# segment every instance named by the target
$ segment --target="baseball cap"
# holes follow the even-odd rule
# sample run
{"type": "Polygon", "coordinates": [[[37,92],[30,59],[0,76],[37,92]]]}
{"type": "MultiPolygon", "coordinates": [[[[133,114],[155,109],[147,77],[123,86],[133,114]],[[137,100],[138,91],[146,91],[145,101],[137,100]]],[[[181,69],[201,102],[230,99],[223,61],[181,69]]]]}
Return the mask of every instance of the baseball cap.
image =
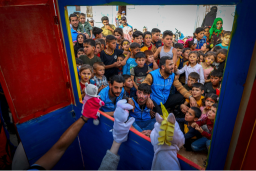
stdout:
{"type": "Polygon", "coordinates": [[[125,11],[122,11],[122,13],[125,13],[125,11]]]}

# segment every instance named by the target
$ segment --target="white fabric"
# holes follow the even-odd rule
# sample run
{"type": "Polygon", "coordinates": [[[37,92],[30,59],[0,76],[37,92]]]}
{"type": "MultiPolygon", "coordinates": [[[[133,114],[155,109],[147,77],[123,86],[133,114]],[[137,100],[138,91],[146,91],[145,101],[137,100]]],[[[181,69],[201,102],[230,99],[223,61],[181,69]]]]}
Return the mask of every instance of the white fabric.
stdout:
{"type": "Polygon", "coordinates": [[[128,104],[126,99],[124,99],[117,102],[117,106],[115,111],[114,114],[114,119],[115,117],[113,128],[113,136],[114,140],[118,143],[121,143],[127,141],[128,135],[129,130],[135,120],[136,119],[132,117],[127,121],[129,114],[130,113],[126,110],[130,110],[133,109],[133,106],[129,104],[128,104]]]}
{"type": "Polygon", "coordinates": [[[85,94],[92,97],[98,97],[97,93],[98,95],[98,87],[92,84],[90,84],[86,83],[85,86],[86,86],[85,89],[85,94]]]}

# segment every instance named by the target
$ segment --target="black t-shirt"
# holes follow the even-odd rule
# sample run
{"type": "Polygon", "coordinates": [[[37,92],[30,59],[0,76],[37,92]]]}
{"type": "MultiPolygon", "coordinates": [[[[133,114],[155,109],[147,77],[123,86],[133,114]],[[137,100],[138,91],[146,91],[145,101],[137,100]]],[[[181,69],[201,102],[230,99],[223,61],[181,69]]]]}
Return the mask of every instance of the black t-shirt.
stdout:
{"type": "MultiPolygon", "coordinates": [[[[116,62],[117,62],[117,57],[122,54],[123,54],[123,51],[118,49],[115,49],[113,54],[111,55],[106,54],[106,52],[105,51],[101,51],[100,57],[102,62],[105,64],[103,65],[110,65],[116,62]]],[[[118,73],[118,68],[117,68],[113,67],[115,68],[106,69],[105,71],[105,75],[108,80],[109,80],[110,77],[114,75],[117,75],[118,73]]]]}
{"type": "Polygon", "coordinates": [[[152,44],[158,48],[162,46],[162,41],[160,40],[155,43],[152,42],[152,44]]]}
{"type": "Polygon", "coordinates": [[[145,65],[141,68],[140,68],[137,66],[131,69],[130,74],[133,75],[135,80],[134,80],[137,85],[141,84],[143,82],[147,75],[148,70],[150,70],[150,67],[147,65],[145,65]]]}
{"type": "Polygon", "coordinates": [[[210,81],[208,84],[207,82],[204,86],[204,88],[205,94],[209,93],[213,93],[216,94],[216,90],[214,88],[213,90],[212,84],[210,81]]]}

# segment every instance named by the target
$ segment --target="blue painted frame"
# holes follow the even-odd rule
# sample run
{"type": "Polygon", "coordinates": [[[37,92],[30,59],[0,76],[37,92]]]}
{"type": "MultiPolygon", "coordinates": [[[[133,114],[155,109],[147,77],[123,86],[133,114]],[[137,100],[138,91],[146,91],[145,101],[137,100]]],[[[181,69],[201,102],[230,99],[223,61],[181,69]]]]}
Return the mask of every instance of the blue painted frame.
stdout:
{"type": "MultiPolygon", "coordinates": [[[[216,169],[224,169],[224,167],[236,117],[240,103],[247,75],[255,41],[256,35],[255,29],[256,29],[255,23],[250,22],[249,19],[256,18],[256,11],[252,8],[256,6],[256,1],[250,0],[246,0],[242,1],[238,0],[181,0],[160,0],[156,1],[140,0],[141,1],[133,0],[129,0],[116,2],[112,0],[85,1],[75,0],[60,0],[58,3],[60,17],[62,25],[64,39],[66,46],[67,57],[69,64],[72,64],[71,51],[69,45],[69,43],[65,21],[64,8],[68,5],[82,5],[86,6],[107,4],[112,5],[126,4],[141,5],[210,5],[214,4],[223,5],[237,5],[236,10],[236,17],[233,25],[232,36],[228,57],[227,59],[225,72],[223,77],[221,94],[219,100],[220,104],[218,108],[212,139],[211,147],[207,169],[215,170],[216,169]],[[240,57],[244,57],[242,61],[240,57]]],[[[78,98],[76,85],[73,65],[69,65],[73,88],[74,96],[77,103],[74,109],[78,115],[80,115],[81,105],[78,98]]]]}

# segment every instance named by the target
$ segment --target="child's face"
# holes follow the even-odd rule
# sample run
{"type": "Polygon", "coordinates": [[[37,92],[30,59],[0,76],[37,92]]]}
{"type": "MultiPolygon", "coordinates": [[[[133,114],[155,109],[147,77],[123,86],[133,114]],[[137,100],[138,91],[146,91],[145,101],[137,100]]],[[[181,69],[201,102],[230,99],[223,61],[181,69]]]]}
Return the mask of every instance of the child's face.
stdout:
{"type": "Polygon", "coordinates": [[[200,57],[200,62],[203,62],[204,58],[201,54],[200,57]]]}
{"type": "Polygon", "coordinates": [[[206,28],[204,31],[204,35],[208,37],[209,35],[209,28],[206,28]]]}
{"type": "Polygon", "coordinates": [[[105,73],[105,67],[103,66],[98,65],[96,69],[95,71],[94,69],[94,71],[96,75],[97,76],[98,76],[102,77],[105,73]]]}
{"type": "Polygon", "coordinates": [[[213,120],[215,120],[216,113],[217,109],[216,108],[212,106],[209,112],[208,113],[208,119],[213,120]]]}
{"type": "Polygon", "coordinates": [[[90,70],[91,69],[86,69],[84,70],[79,73],[81,77],[82,82],[89,82],[90,78],[91,78],[92,74],[90,70]]]}
{"type": "Polygon", "coordinates": [[[132,36],[133,32],[133,30],[131,30],[130,32],[129,30],[129,35],[132,36]]]}
{"type": "Polygon", "coordinates": [[[101,45],[99,44],[97,44],[95,49],[95,53],[94,54],[96,55],[101,52],[101,45]]]}
{"type": "Polygon", "coordinates": [[[143,38],[141,35],[139,36],[134,38],[134,42],[139,44],[140,45],[141,45],[143,38]]]}
{"type": "Polygon", "coordinates": [[[144,39],[144,44],[149,47],[151,44],[152,40],[151,35],[147,34],[147,36],[146,34],[144,38],[143,41],[144,39]]]}
{"type": "Polygon", "coordinates": [[[193,122],[198,120],[198,118],[195,118],[195,111],[190,108],[189,108],[185,115],[185,121],[189,122],[193,122]]]}
{"type": "Polygon", "coordinates": [[[212,64],[215,60],[214,56],[212,55],[208,56],[205,57],[205,62],[207,66],[213,65],[212,64]]]}
{"type": "Polygon", "coordinates": [[[192,53],[191,55],[190,53],[189,60],[190,64],[196,64],[197,62],[198,56],[196,54],[192,53]]]}
{"type": "Polygon", "coordinates": [[[133,86],[133,83],[131,78],[129,78],[125,80],[125,82],[124,86],[130,88],[134,87],[133,86]]]}
{"type": "Polygon", "coordinates": [[[144,65],[146,61],[146,59],[144,58],[138,58],[135,60],[139,68],[145,67],[144,66],[144,65]]]}
{"type": "Polygon", "coordinates": [[[197,48],[195,47],[198,45],[194,44],[191,46],[192,51],[193,50],[197,48]]]}
{"type": "Polygon", "coordinates": [[[210,79],[213,86],[218,86],[220,81],[221,81],[221,78],[220,78],[216,76],[210,76],[210,79]]]}
{"type": "Polygon", "coordinates": [[[149,63],[153,63],[154,61],[154,56],[152,55],[148,55],[147,58],[147,62],[149,63]]]}
{"type": "Polygon", "coordinates": [[[86,43],[84,43],[84,51],[87,56],[93,53],[94,54],[95,47],[92,46],[86,43]]]}
{"type": "Polygon", "coordinates": [[[121,63],[124,59],[121,57],[117,57],[117,61],[120,65],[121,63]]]}
{"type": "Polygon", "coordinates": [[[192,90],[192,96],[195,98],[201,97],[201,96],[204,92],[204,90],[202,90],[199,88],[193,87],[192,90]]]}
{"type": "Polygon", "coordinates": [[[79,22],[80,20],[80,23],[84,24],[86,19],[84,15],[83,17],[81,14],[80,18],[79,22]]]}
{"type": "Polygon", "coordinates": [[[128,51],[130,46],[130,43],[128,41],[124,41],[122,46],[123,50],[128,51]]]}
{"type": "Polygon", "coordinates": [[[133,55],[138,54],[136,53],[140,52],[140,48],[138,47],[139,48],[135,48],[131,50],[133,55]]]}
{"type": "Polygon", "coordinates": [[[111,40],[111,41],[107,43],[107,47],[113,50],[116,48],[116,40],[111,40]]]}
{"type": "Polygon", "coordinates": [[[168,47],[170,47],[171,46],[173,41],[173,37],[168,35],[166,36],[165,37],[163,40],[164,45],[168,47]]]}
{"type": "Polygon", "coordinates": [[[154,42],[158,42],[160,38],[160,32],[152,34],[152,41],[154,42]]]}
{"type": "Polygon", "coordinates": [[[220,63],[225,61],[226,57],[226,55],[219,53],[217,56],[217,63],[220,63]]]}
{"type": "Polygon", "coordinates": [[[183,49],[177,49],[177,57],[181,56],[182,52],[183,49]]]}
{"type": "Polygon", "coordinates": [[[78,59],[81,55],[85,55],[86,54],[82,51],[78,51],[77,53],[77,57],[78,59]]]}
{"type": "Polygon", "coordinates": [[[197,34],[195,33],[196,38],[200,39],[201,40],[202,39],[204,35],[204,31],[202,31],[197,34]]]}
{"type": "Polygon", "coordinates": [[[191,88],[193,84],[197,82],[197,79],[196,81],[193,77],[192,79],[189,75],[187,83],[189,85],[187,86],[191,88]]]}
{"type": "Polygon", "coordinates": [[[84,40],[83,35],[79,35],[78,38],[78,43],[81,44],[82,44],[84,40]]]}
{"type": "Polygon", "coordinates": [[[221,38],[223,45],[224,43],[227,47],[229,45],[230,39],[230,35],[227,35],[221,38]]]}
{"type": "Polygon", "coordinates": [[[211,98],[207,98],[205,101],[205,106],[208,108],[212,106],[214,104],[215,104],[214,100],[211,98]]]}
{"type": "Polygon", "coordinates": [[[190,51],[191,50],[186,50],[183,54],[183,56],[186,62],[189,58],[188,55],[189,55],[190,51]]]}
{"type": "Polygon", "coordinates": [[[216,24],[217,29],[221,29],[222,25],[222,21],[218,21],[216,24]]]}
{"type": "Polygon", "coordinates": [[[122,37],[121,36],[118,32],[115,32],[114,34],[117,40],[121,40],[122,37]]]}
{"type": "Polygon", "coordinates": [[[206,51],[206,43],[204,43],[202,47],[201,45],[201,51],[204,52],[206,51]]]}

